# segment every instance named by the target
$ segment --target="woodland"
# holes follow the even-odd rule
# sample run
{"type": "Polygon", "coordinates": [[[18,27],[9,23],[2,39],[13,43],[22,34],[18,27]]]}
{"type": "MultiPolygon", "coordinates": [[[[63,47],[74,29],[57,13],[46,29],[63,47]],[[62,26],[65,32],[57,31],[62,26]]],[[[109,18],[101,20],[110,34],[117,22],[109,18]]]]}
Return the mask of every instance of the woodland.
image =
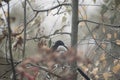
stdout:
{"type": "Polygon", "coordinates": [[[120,80],[120,22],[120,0],[0,0],[0,80],[120,80]],[[63,45],[66,49],[63,50],[63,47],[58,47],[63,45]],[[57,47],[54,45],[57,45],[57,42],[60,42],[57,47]],[[52,50],[54,46],[55,50],[52,50]]]}

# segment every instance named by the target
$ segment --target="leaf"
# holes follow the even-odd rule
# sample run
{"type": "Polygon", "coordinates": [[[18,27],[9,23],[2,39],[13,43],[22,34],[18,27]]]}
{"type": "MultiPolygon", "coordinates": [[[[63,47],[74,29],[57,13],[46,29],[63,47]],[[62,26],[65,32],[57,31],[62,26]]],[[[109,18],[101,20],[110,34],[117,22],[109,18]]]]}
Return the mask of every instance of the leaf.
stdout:
{"type": "Polygon", "coordinates": [[[116,58],[114,61],[114,65],[118,63],[118,60],[116,58]]]}
{"type": "Polygon", "coordinates": [[[107,35],[107,39],[111,39],[112,37],[112,36],[109,32],[107,35]]]}
{"type": "Polygon", "coordinates": [[[119,72],[120,70],[120,63],[117,64],[117,65],[112,68],[112,70],[115,74],[119,72]]]}
{"type": "Polygon", "coordinates": [[[100,61],[104,61],[106,58],[105,59],[105,54],[103,53],[100,57],[100,61]]]}
{"type": "Polygon", "coordinates": [[[116,44],[119,45],[120,45],[120,40],[116,40],[116,44]]]}
{"type": "Polygon", "coordinates": [[[88,70],[88,68],[86,66],[82,65],[81,67],[86,73],[88,70]]]}
{"type": "Polygon", "coordinates": [[[106,44],[104,43],[100,45],[102,46],[101,47],[104,49],[106,48],[106,44]]]}
{"type": "Polygon", "coordinates": [[[97,37],[96,34],[93,34],[93,38],[97,39],[95,38],[97,37]]]}
{"type": "Polygon", "coordinates": [[[108,7],[106,5],[102,5],[102,9],[100,13],[101,13],[102,17],[105,13],[106,11],[107,13],[108,7]]]}
{"type": "Polygon", "coordinates": [[[104,80],[109,80],[107,79],[113,75],[109,72],[104,72],[106,73],[103,73],[104,80]]]}
{"type": "Polygon", "coordinates": [[[64,15],[62,18],[62,22],[65,22],[67,19],[64,15]]]}
{"type": "Polygon", "coordinates": [[[95,62],[95,66],[97,66],[101,63],[98,61],[97,61],[95,62]]]}
{"type": "Polygon", "coordinates": [[[106,31],[106,30],[103,26],[102,30],[104,34],[106,31]]]}
{"type": "Polygon", "coordinates": [[[114,38],[117,38],[117,33],[115,31],[114,36],[114,38]]]}
{"type": "Polygon", "coordinates": [[[96,69],[95,67],[91,73],[95,75],[96,75],[98,71],[98,70],[97,66],[96,69]]]}

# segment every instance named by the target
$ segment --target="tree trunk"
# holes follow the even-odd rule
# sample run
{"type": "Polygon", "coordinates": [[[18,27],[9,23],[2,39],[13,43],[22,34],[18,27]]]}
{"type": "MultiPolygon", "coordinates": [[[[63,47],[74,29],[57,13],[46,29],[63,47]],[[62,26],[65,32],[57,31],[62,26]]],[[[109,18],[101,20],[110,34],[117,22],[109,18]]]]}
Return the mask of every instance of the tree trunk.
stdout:
{"type": "MultiPolygon", "coordinates": [[[[77,53],[77,47],[76,43],[77,45],[78,33],[78,0],[72,0],[72,26],[71,30],[72,28],[71,32],[72,30],[71,40],[71,44],[72,48],[76,51],[75,52],[73,57],[75,57],[77,53]]],[[[72,63],[71,61],[71,73],[73,73],[73,75],[72,80],[77,80],[77,63],[75,59],[74,59],[72,63]]]]}

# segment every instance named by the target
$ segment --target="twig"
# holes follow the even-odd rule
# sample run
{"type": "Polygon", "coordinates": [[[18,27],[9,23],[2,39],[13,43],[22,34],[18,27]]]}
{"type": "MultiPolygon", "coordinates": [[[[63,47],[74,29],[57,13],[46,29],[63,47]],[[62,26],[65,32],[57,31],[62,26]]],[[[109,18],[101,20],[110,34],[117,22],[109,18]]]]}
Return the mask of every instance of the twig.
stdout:
{"type": "Polygon", "coordinates": [[[40,12],[44,12],[52,10],[57,8],[61,6],[68,6],[72,5],[68,3],[64,3],[62,4],[61,4],[54,6],[50,8],[41,10],[33,9],[33,11],[40,12]]]}
{"type": "Polygon", "coordinates": [[[31,66],[38,67],[38,68],[47,72],[59,78],[63,78],[62,77],[54,73],[53,73],[50,71],[40,66],[34,64],[30,64],[31,66]]]}
{"type": "Polygon", "coordinates": [[[78,72],[87,80],[91,80],[90,79],[80,68],[77,68],[78,72]]]}
{"type": "Polygon", "coordinates": [[[24,11],[24,33],[23,46],[23,53],[22,58],[26,57],[25,56],[25,51],[26,39],[26,26],[27,28],[26,19],[26,0],[25,0],[24,4],[25,2],[24,11]]]}
{"type": "Polygon", "coordinates": [[[27,41],[32,40],[39,39],[39,40],[43,38],[47,38],[46,39],[50,38],[50,37],[55,35],[58,34],[63,35],[61,34],[66,34],[71,36],[71,33],[63,32],[56,32],[58,33],[54,33],[46,36],[36,37],[34,37],[26,40],[29,40],[27,41]]]}
{"type": "Polygon", "coordinates": [[[79,20],[78,23],[83,22],[87,22],[97,24],[106,26],[114,28],[120,28],[120,25],[115,25],[103,23],[93,21],[89,20],[79,20]]]}
{"type": "Polygon", "coordinates": [[[9,1],[8,3],[8,20],[7,18],[8,26],[8,31],[9,35],[8,33],[9,45],[9,52],[10,56],[11,60],[10,58],[11,64],[11,65],[13,73],[13,79],[16,80],[16,73],[13,60],[12,50],[11,39],[11,33],[10,20],[10,12],[9,14],[10,10],[9,1]]]}

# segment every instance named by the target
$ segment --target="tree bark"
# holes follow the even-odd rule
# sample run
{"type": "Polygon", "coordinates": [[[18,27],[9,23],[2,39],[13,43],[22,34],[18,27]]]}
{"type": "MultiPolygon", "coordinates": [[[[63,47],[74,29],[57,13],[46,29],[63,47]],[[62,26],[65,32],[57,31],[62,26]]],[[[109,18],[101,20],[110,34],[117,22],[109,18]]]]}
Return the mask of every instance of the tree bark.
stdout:
{"type": "MultiPolygon", "coordinates": [[[[75,50],[73,58],[74,57],[75,58],[77,53],[77,47],[76,43],[77,45],[78,33],[78,0],[72,0],[72,26],[71,30],[72,28],[71,32],[72,30],[71,39],[71,45],[74,50],[75,50]]],[[[72,80],[77,80],[77,64],[76,59],[73,59],[75,60],[71,62],[71,72],[73,75],[72,80]]]]}

